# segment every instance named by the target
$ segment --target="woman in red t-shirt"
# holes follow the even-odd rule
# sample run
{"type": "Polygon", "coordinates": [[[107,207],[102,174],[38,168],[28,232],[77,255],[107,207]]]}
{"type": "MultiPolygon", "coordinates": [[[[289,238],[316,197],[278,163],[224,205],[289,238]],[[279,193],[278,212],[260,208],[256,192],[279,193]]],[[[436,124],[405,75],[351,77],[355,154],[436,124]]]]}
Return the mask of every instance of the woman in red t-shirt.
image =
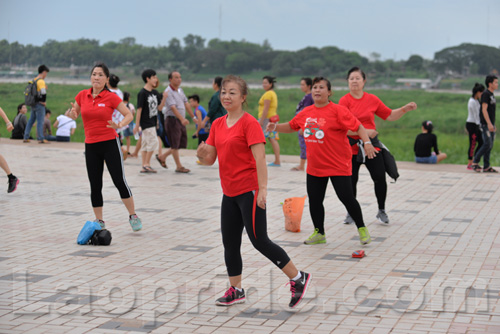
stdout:
{"type": "Polygon", "coordinates": [[[107,84],[109,77],[109,70],[105,64],[99,63],[94,66],[91,71],[91,78],[92,88],[83,90],[76,96],[75,101],[72,105],[71,115],[74,120],[81,114],[85,133],[85,154],[87,171],[91,189],[91,200],[96,220],[105,229],[105,223],[103,219],[103,198],[102,194],[104,162],[105,162],[115,187],[119,190],[120,196],[129,213],[129,223],[134,231],[139,231],[142,227],[141,220],[136,216],[132,193],[125,180],[122,153],[116,129],[127,126],[133,119],[132,114],[119,97],[108,89],[107,84]],[[125,118],[117,124],[112,121],[112,114],[116,108],[125,118]]]}
{"type": "Polygon", "coordinates": [[[246,99],[248,89],[245,81],[238,77],[229,75],[222,81],[220,98],[222,105],[228,112],[226,116],[222,116],[212,123],[207,143],[201,142],[196,153],[202,165],[212,165],[218,157],[219,163],[219,171],[223,193],[221,209],[221,230],[224,248],[224,257],[231,286],[226,292],[224,296],[216,300],[216,305],[227,306],[245,301],[245,293],[241,286],[242,274],[242,260],[240,252],[243,228],[245,228],[250,239],[255,248],[270,260],[289,277],[292,295],[289,307],[295,307],[304,297],[312,277],[309,273],[298,271],[284,250],[270,240],[267,234],[266,208],[267,186],[267,171],[265,155],[265,137],[258,121],[241,108],[246,99]]]}
{"type": "MultiPolygon", "coordinates": [[[[339,104],[348,108],[359,120],[364,127],[369,130],[376,130],[375,121],[375,114],[384,120],[395,121],[402,117],[407,112],[417,109],[416,102],[411,102],[400,108],[393,110],[384,105],[380,99],[374,95],[363,91],[366,80],[366,74],[358,67],[353,67],[348,71],[347,78],[350,92],[344,96],[339,100],[339,104]]],[[[359,145],[358,144],[359,136],[349,134],[352,144],[352,188],[356,197],[356,187],[359,175],[359,169],[362,163],[364,163],[369,171],[373,181],[379,209],[376,218],[385,224],[389,224],[389,219],[385,211],[385,203],[387,191],[387,186],[385,174],[385,166],[382,154],[373,159],[366,160],[362,162],[358,161],[357,157],[359,145]]],[[[371,140],[379,152],[381,145],[376,135],[371,140]]],[[[356,221],[348,213],[344,223],[349,224],[356,221]]]]}
{"type": "Polygon", "coordinates": [[[376,153],[369,139],[368,133],[358,120],[344,107],[335,104],[329,100],[331,93],[331,84],[325,77],[317,77],[313,79],[312,94],[314,105],[305,108],[289,122],[280,124],[273,123],[269,124],[267,130],[288,133],[303,130],[307,151],[307,189],[311,217],[315,228],[314,232],[304,243],[309,245],[326,243],[324,224],[325,212],[323,203],[329,178],[330,179],[337,195],[348,211],[355,219],[361,244],[368,244],[371,240],[369,233],[363,221],[361,208],[352,191],[351,178],[351,154],[347,134],[349,130],[363,138],[365,151],[369,159],[375,158],[376,153]]]}

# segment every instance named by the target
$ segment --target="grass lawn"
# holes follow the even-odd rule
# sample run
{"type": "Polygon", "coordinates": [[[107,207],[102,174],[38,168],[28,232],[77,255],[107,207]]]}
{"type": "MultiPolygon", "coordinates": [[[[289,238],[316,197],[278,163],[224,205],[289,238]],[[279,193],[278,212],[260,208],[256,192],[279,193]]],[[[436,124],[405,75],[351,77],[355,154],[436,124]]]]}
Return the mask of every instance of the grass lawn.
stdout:
{"type": "MultiPolygon", "coordinates": [[[[390,108],[398,108],[411,101],[418,103],[418,109],[405,115],[402,119],[395,122],[376,120],[380,139],[391,151],[398,161],[414,161],[413,148],[414,140],[420,129],[423,120],[432,120],[435,128],[434,132],[438,137],[438,145],[440,150],[447,153],[449,158],[444,162],[455,164],[467,164],[468,137],[465,128],[465,123],[467,116],[467,104],[469,95],[446,93],[431,93],[419,90],[384,90],[372,91],[367,88],[367,91],[376,95],[390,108]]],[[[52,122],[69,107],[71,102],[80,90],[88,88],[91,86],[61,85],[53,84],[48,86],[48,97],[47,106],[52,112],[52,122]]],[[[24,100],[23,91],[26,84],[0,84],[0,105],[12,121],[15,117],[17,105],[24,100]]],[[[282,122],[290,120],[294,115],[296,106],[304,94],[298,89],[281,89],[278,85],[277,92],[279,104],[278,109],[282,122]]],[[[280,134],[280,145],[282,154],[291,155],[298,155],[300,151],[296,134],[280,134]]],[[[246,111],[256,116],[259,97],[264,93],[262,89],[250,91],[246,111]]],[[[184,88],[186,95],[197,93],[201,99],[201,104],[207,109],[209,99],[213,93],[212,89],[184,88]]],[[[131,101],[135,106],[137,94],[142,87],[139,83],[138,84],[120,85],[120,89],[131,93],[131,101]]],[[[83,142],[84,136],[81,117],[77,120],[78,128],[71,140],[83,142]]],[[[192,122],[188,127],[188,148],[196,148],[197,140],[191,138],[190,134],[195,131],[192,122]]],[[[500,155],[496,154],[497,149],[494,148],[491,156],[492,164],[496,166],[500,166],[500,155]]],[[[336,103],[348,90],[343,91],[335,91],[331,101],[336,103]]],[[[0,128],[0,135],[5,138],[10,136],[3,124],[0,128]]],[[[266,145],[266,153],[272,153],[271,145],[266,145]]],[[[33,136],[36,130],[34,126],[31,132],[33,136]]]]}

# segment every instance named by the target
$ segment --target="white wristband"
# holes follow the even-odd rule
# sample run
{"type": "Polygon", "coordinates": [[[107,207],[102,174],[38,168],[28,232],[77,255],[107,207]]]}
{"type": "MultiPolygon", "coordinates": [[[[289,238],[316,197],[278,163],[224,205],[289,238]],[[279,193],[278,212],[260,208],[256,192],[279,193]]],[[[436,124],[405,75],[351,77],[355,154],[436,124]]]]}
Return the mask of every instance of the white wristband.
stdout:
{"type": "Polygon", "coordinates": [[[364,145],[368,144],[372,145],[371,141],[367,141],[363,143],[364,145]]]}

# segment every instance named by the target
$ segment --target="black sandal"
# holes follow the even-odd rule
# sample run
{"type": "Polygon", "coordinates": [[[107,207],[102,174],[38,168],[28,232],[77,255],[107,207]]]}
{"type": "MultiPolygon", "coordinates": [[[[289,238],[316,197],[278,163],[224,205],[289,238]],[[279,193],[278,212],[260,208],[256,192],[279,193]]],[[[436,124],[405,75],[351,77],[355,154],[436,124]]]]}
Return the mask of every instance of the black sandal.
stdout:
{"type": "Polygon", "coordinates": [[[498,173],[498,171],[491,167],[489,167],[485,169],[482,171],[485,173],[498,173]]]}

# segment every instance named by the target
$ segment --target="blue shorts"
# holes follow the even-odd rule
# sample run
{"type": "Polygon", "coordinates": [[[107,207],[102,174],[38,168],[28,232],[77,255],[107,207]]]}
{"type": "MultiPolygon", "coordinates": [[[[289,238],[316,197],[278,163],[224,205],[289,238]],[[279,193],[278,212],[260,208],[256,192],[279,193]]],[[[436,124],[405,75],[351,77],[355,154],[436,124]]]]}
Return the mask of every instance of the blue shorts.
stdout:
{"type": "Polygon", "coordinates": [[[126,129],[122,132],[124,137],[127,137],[134,136],[133,131],[133,127],[134,129],[135,123],[133,122],[131,122],[126,129]]]}
{"type": "Polygon", "coordinates": [[[433,154],[431,156],[427,157],[415,157],[415,161],[418,163],[431,164],[436,164],[437,162],[437,155],[433,154]]]}

